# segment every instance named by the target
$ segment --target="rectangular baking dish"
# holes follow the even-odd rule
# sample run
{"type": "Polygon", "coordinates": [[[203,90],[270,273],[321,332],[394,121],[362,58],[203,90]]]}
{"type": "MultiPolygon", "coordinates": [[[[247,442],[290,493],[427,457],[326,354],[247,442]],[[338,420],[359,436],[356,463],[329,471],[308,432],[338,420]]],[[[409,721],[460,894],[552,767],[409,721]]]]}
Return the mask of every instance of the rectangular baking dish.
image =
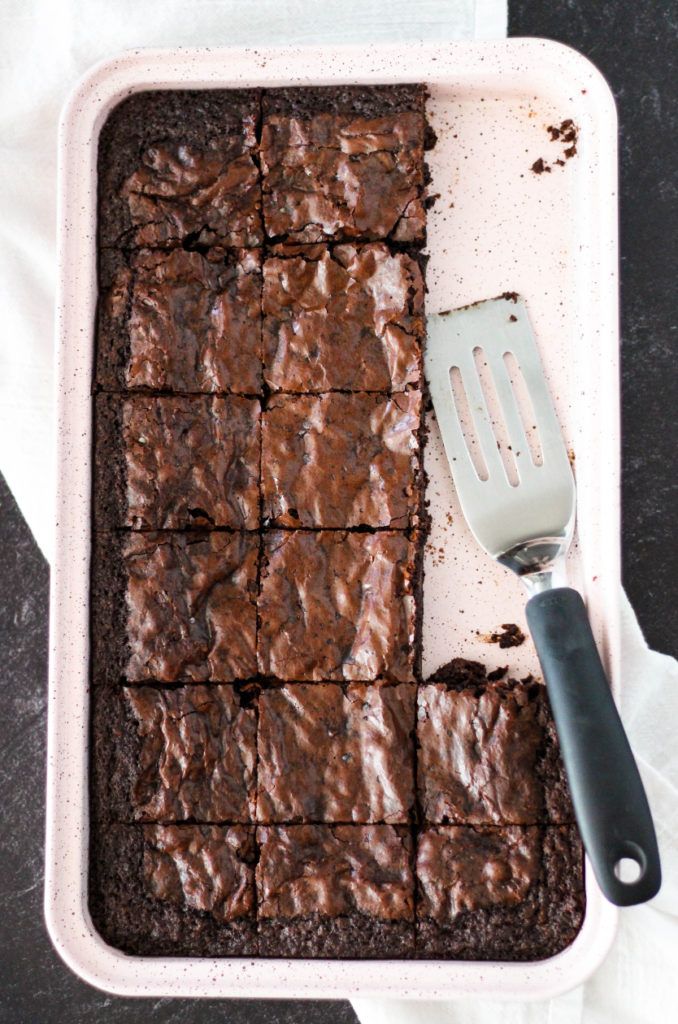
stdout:
{"type": "MultiPolygon", "coordinates": [[[[52,567],[45,905],[47,924],[54,945],[67,964],[88,983],[125,996],[344,998],[364,996],[436,999],[482,994],[485,998],[543,999],[580,983],[603,960],[615,934],[616,915],[587,871],[587,908],[583,926],[573,945],[549,960],[528,963],[166,958],[131,957],[108,947],[93,929],[87,909],[88,835],[89,590],[91,434],[91,388],[96,292],[96,159],[98,132],[112,106],[133,91],[151,89],[361,83],[427,82],[430,90],[428,113],[439,142],[428,156],[436,201],[429,215],[428,311],[435,312],[511,290],[526,296],[562,426],[575,463],[579,489],[578,536],[570,558],[571,580],[585,595],[601,651],[616,690],[619,677],[619,596],[620,568],[617,283],[616,114],[609,88],[595,68],[575,52],[547,40],[517,39],[493,43],[404,44],[355,47],[133,51],[94,67],[78,84],[64,110],[59,135],[58,285],[56,336],[56,544],[52,567]],[[546,128],[572,118],[579,130],[576,155],[568,159],[546,128]],[[541,158],[552,168],[537,174],[531,166],[541,158]]],[[[433,526],[426,554],[423,667],[426,674],[454,656],[477,658],[492,667],[509,663],[514,674],[539,673],[531,642],[508,652],[487,643],[487,635],[506,621],[525,626],[520,582],[481,554],[461,517],[433,421],[426,455],[433,526]]]]}

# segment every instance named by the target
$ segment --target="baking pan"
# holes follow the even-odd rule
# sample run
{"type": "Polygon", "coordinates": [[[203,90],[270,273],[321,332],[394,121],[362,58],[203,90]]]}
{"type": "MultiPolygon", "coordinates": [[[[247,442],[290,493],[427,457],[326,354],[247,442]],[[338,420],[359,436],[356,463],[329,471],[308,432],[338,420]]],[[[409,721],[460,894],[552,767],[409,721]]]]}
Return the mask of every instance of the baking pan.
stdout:
{"type": "MultiPolygon", "coordinates": [[[[130,996],[342,998],[363,996],[430,999],[466,996],[542,999],[580,983],[603,959],[613,939],[616,917],[587,870],[587,909],[582,929],[571,946],[548,960],[526,963],[485,962],[167,958],[132,957],[108,947],[93,929],[87,909],[88,836],[89,588],[91,464],[91,391],[96,293],[96,159],[98,132],[110,109],[130,92],[149,89],[408,82],[429,83],[428,113],[439,141],[428,157],[437,200],[429,214],[428,311],[436,312],[511,290],[525,295],[562,427],[574,460],[579,489],[578,535],[570,557],[570,578],[586,598],[603,659],[617,693],[620,649],[618,596],[620,575],[617,274],[616,117],[610,89],[595,68],[573,51],[546,40],[514,39],[495,43],[404,44],[355,47],[133,51],[94,67],[78,84],[64,110],[59,133],[58,280],[56,343],[56,543],[52,568],[45,906],[48,930],[62,959],[83,979],[110,992],[130,996]],[[577,126],[576,153],[547,129],[570,120],[577,126]]],[[[434,421],[426,456],[433,526],[425,557],[423,668],[426,674],[455,655],[480,659],[492,668],[509,663],[513,673],[539,672],[530,640],[507,653],[487,640],[506,621],[525,627],[520,581],[485,558],[468,532],[456,501],[434,421]]]]}

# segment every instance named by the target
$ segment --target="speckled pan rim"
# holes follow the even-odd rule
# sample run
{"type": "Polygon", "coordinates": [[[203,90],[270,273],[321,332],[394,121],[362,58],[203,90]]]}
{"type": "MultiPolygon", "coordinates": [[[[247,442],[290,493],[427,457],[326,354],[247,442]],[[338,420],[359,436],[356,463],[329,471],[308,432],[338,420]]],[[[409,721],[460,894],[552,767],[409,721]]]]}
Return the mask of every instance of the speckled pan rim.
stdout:
{"type": "Polygon", "coordinates": [[[549,960],[526,963],[403,961],[168,958],[129,957],[107,946],[94,930],[87,910],[88,812],[88,612],[92,331],[95,301],[95,159],[97,134],[110,106],[130,92],[148,88],[421,81],[478,85],[489,93],[520,88],[551,90],[557,83],[577,96],[577,113],[596,129],[596,223],[588,226],[599,288],[591,284],[588,314],[596,317],[609,371],[599,390],[604,421],[610,425],[607,449],[609,470],[599,493],[607,529],[598,533],[607,584],[587,597],[616,693],[620,654],[618,587],[620,581],[617,276],[616,113],[610,90],[599,72],[575,51],[547,40],[513,39],[496,43],[402,44],[349,47],[265,49],[136,50],[96,65],[76,86],[64,109],[59,132],[58,277],[56,344],[56,534],[51,596],[45,908],[48,930],[59,955],[83,980],[112,993],[129,996],[340,998],[364,997],[440,999],[481,995],[485,998],[545,999],[581,983],[604,959],[614,938],[617,916],[587,871],[587,909],[583,927],[572,945],[549,960]]]}

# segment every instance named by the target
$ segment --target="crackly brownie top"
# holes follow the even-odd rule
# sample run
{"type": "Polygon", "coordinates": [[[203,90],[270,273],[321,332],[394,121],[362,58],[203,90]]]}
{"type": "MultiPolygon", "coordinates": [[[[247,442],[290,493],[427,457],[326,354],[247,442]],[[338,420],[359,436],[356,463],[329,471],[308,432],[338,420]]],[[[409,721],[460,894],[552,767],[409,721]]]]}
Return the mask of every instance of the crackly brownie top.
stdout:
{"type": "Polygon", "coordinates": [[[317,914],[327,917],[338,917],[359,913],[383,920],[411,920],[413,916],[413,877],[410,863],[412,846],[410,832],[387,825],[353,826],[298,825],[287,827],[258,827],[257,834],[260,856],[256,871],[259,916],[263,918],[297,918],[317,914]]]}
{"type": "Polygon", "coordinates": [[[270,238],[283,236],[292,241],[315,242],[325,240],[390,239],[403,242],[422,242],[425,236],[424,175],[423,155],[425,138],[424,89],[420,86],[405,86],[387,96],[387,89],[375,87],[297,90],[274,90],[264,96],[261,147],[265,229],[270,238]]]}
{"type": "Polygon", "coordinates": [[[155,680],[160,682],[216,680],[227,681],[252,677],[255,671],[257,537],[248,534],[151,532],[128,534],[121,542],[122,575],[125,584],[126,634],[129,656],[122,672],[132,682],[155,680]]]}
{"type": "Polygon", "coordinates": [[[407,385],[421,381],[421,348],[423,333],[423,278],[418,264],[405,253],[391,253],[384,244],[360,246],[312,247],[308,254],[270,258],[264,261],[263,308],[264,377],[273,390],[300,392],[320,392],[332,390],[367,391],[401,390],[407,385]]]}
{"type": "Polygon", "coordinates": [[[369,822],[407,823],[413,803],[413,741],[415,687],[409,683],[390,686],[351,684],[345,688],[336,683],[293,684],[261,692],[259,704],[257,820],[261,821],[369,822]]]}
{"type": "Polygon", "coordinates": [[[197,685],[168,690],[143,686],[123,689],[122,696],[134,724],[139,743],[137,756],[131,770],[133,782],[130,796],[134,819],[150,821],[177,821],[188,819],[203,821],[251,821],[254,817],[254,779],[256,755],[256,720],[254,710],[243,706],[231,685],[206,686],[197,685]]]}
{"type": "Polygon", "coordinates": [[[542,691],[538,685],[487,684],[481,687],[456,691],[440,682],[421,686],[418,695],[418,781],[420,798],[425,819],[432,822],[464,822],[476,824],[536,824],[545,819],[544,781],[539,778],[539,769],[548,737],[542,691]]]}
{"type": "Polygon", "coordinates": [[[137,93],[119,104],[110,114],[99,138],[99,236],[102,246],[170,246],[189,242],[201,245],[256,246],[262,242],[260,181],[255,155],[260,99],[257,90],[210,90],[166,91],[137,93]]]}
{"type": "Polygon", "coordinates": [[[231,253],[213,248],[207,255],[179,250],[169,252],[143,250],[128,258],[112,253],[102,261],[100,273],[102,289],[98,328],[98,382],[105,390],[140,389],[192,392],[234,391],[240,393],[260,393],[262,364],[260,304],[261,300],[260,254],[256,249],[231,253]]]}
{"type": "Polygon", "coordinates": [[[398,532],[348,533],[341,531],[271,531],[265,534],[259,605],[258,659],[260,672],[286,680],[371,680],[383,677],[403,681],[413,680],[415,616],[413,590],[415,544],[398,532]]]}
{"type": "Polygon", "coordinates": [[[330,393],[325,395],[301,396],[277,395],[269,401],[263,420],[262,483],[264,520],[283,526],[346,528],[362,525],[404,527],[416,524],[420,495],[419,466],[419,431],[421,423],[421,394],[417,390],[391,395],[330,393]]]}
{"type": "Polygon", "coordinates": [[[416,867],[420,896],[417,912],[421,918],[431,918],[441,924],[452,923],[459,914],[494,907],[511,907],[523,902],[530,889],[539,880],[541,871],[541,839],[539,829],[513,826],[501,829],[475,828],[468,826],[449,826],[430,829],[419,835],[416,867]]]}
{"type": "Polygon", "coordinates": [[[143,883],[148,893],[157,899],[174,904],[181,908],[204,912],[223,922],[252,916],[254,909],[254,864],[255,855],[253,829],[240,826],[222,827],[200,825],[160,826],[144,826],[143,883]]]}
{"type": "Polygon", "coordinates": [[[259,525],[260,406],[258,401],[237,396],[151,396],[140,394],[121,397],[101,394],[97,398],[97,418],[100,447],[97,452],[98,485],[109,493],[99,494],[100,504],[110,499],[111,481],[118,505],[111,526],[144,529],[183,528],[206,523],[217,526],[254,529],[259,525]]]}

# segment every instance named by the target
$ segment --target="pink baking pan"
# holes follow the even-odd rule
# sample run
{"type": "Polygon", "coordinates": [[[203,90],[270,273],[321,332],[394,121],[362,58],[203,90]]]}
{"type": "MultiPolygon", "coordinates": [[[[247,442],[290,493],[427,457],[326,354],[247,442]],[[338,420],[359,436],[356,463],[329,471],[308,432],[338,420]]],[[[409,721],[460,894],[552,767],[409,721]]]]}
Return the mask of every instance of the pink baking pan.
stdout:
{"type": "MultiPolygon", "coordinates": [[[[620,555],[616,113],[609,88],[594,67],[572,50],[545,40],[514,39],[500,42],[271,49],[138,50],[95,66],[77,85],[63,112],[59,137],[58,287],[56,341],[56,543],[52,566],[45,914],[53,944],[68,965],[89,984],[125,996],[342,998],[359,997],[544,999],[582,982],[604,958],[613,940],[617,911],[605,901],[587,870],[587,910],[582,928],[572,945],[551,959],[527,963],[130,957],[106,945],[92,927],[87,908],[88,830],[89,599],[91,436],[91,389],[96,293],[96,161],[98,133],[111,108],[132,91],[154,89],[361,83],[427,82],[430,93],[428,112],[439,141],[428,157],[437,200],[429,215],[428,311],[436,312],[513,290],[526,297],[552,395],[575,466],[578,486],[578,534],[570,555],[569,578],[585,597],[604,662],[618,697],[620,647],[619,614],[620,555]],[[578,129],[577,155],[567,159],[546,128],[572,118],[578,129]],[[532,165],[541,159],[551,169],[537,174],[532,165]]],[[[426,454],[433,526],[426,558],[423,668],[428,672],[456,655],[480,659],[492,668],[507,662],[506,653],[485,640],[502,622],[517,622],[526,631],[519,580],[486,558],[468,531],[456,499],[434,422],[426,454]]],[[[510,653],[513,673],[540,672],[530,641],[510,653]]]]}

